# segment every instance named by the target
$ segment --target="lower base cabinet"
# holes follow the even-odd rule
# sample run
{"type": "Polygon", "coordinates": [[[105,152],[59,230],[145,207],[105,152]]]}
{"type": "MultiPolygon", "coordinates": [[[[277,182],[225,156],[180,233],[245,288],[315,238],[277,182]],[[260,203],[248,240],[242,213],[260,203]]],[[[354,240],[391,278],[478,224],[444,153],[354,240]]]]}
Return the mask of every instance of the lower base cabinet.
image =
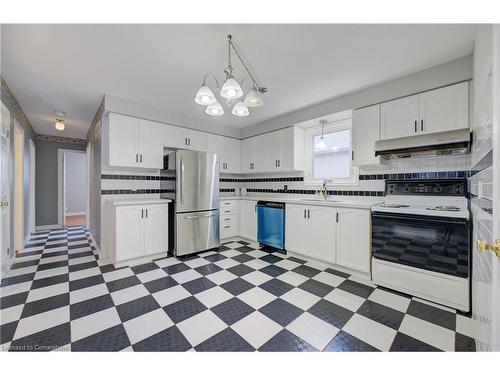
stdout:
{"type": "Polygon", "coordinates": [[[110,257],[113,263],[116,263],[132,259],[164,252],[166,254],[168,250],[168,203],[160,203],[156,204],[132,205],[124,204],[112,205],[111,226],[110,257]]]}
{"type": "Polygon", "coordinates": [[[287,250],[319,260],[336,264],[362,272],[369,273],[370,269],[370,210],[356,209],[286,204],[286,222],[285,245],[287,250]]]}
{"type": "Polygon", "coordinates": [[[257,201],[244,200],[240,200],[240,219],[239,232],[241,237],[252,240],[253,241],[257,241],[257,218],[256,207],[257,201]]]}
{"type": "Polygon", "coordinates": [[[313,258],[331,263],[335,262],[335,220],[336,210],[329,207],[286,204],[285,235],[285,249],[313,258]]]}
{"type": "Polygon", "coordinates": [[[370,210],[339,208],[337,211],[338,217],[336,235],[336,264],[365,273],[370,273],[371,241],[371,231],[370,210]]]}

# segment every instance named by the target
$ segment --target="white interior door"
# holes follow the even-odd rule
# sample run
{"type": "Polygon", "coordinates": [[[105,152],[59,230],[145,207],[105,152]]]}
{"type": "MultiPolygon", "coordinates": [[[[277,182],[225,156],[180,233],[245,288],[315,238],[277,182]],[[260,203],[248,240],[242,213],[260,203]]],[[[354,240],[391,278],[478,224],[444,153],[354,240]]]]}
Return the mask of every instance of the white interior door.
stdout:
{"type": "Polygon", "coordinates": [[[10,113],[4,105],[0,103],[1,107],[0,140],[0,278],[4,276],[10,265],[10,218],[9,195],[9,172],[10,144],[9,140],[10,122],[10,113]]]}

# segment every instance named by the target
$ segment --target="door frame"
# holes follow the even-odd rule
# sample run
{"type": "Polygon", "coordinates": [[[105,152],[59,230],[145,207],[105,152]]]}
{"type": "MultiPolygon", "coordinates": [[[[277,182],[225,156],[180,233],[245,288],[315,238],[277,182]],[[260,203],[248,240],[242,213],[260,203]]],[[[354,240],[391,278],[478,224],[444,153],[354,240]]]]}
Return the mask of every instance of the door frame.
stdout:
{"type": "Polygon", "coordinates": [[[12,249],[11,236],[11,214],[13,211],[12,207],[11,184],[11,167],[12,169],[11,160],[11,129],[12,119],[10,111],[4,103],[0,101],[0,110],[8,116],[8,123],[6,128],[3,128],[4,124],[0,122],[0,133],[6,132],[5,133],[6,142],[6,146],[7,148],[5,157],[6,173],[7,178],[6,185],[6,194],[9,205],[5,208],[6,214],[6,222],[1,225],[5,225],[5,236],[6,234],[5,243],[6,247],[9,251],[8,255],[5,259],[6,261],[4,264],[3,254],[0,254],[0,280],[4,276],[9,269],[13,261],[14,257],[10,250],[12,249]]]}
{"type": "MultiPolygon", "coordinates": [[[[66,153],[75,153],[86,154],[87,152],[82,150],[62,149],[58,149],[58,213],[58,227],[64,227],[65,221],[65,189],[64,166],[64,157],[66,153]]],[[[88,191],[86,191],[86,210],[85,212],[86,216],[86,220],[89,215],[88,208],[88,191]]],[[[86,165],[86,190],[88,190],[88,176],[87,172],[88,168],[86,165]]],[[[88,156],[86,162],[88,164],[88,156]]]]}
{"type": "Polygon", "coordinates": [[[14,169],[13,173],[14,181],[13,185],[14,187],[14,194],[13,198],[14,204],[13,211],[14,247],[13,245],[14,252],[24,249],[25,237],[25,232],[24,223],[25,219],[24,214],[25,201],[24,192],[24,174],[25,136],[25,132],[21,125],[14,119],[14,169]],[[21,180],[21,185],[17,184],[19,177],[21,180]],[[18,169],[16,163],[16,162],[20,162],[18,169]]]}
{"type": "Polygon", "coordinates": [[[30,159],[30,178],[29,182],[30,186],[29,207],[29,220],[30,218],[29,227],[31,233],[35,232],[36,225],[35,221],[36,215],[35,216],[36,209],[35,200],[36,188],[35,190],[36,166],[36,160],[35,156],[36,148],[33,139],[30,139],[29,143],[30,159]]]}

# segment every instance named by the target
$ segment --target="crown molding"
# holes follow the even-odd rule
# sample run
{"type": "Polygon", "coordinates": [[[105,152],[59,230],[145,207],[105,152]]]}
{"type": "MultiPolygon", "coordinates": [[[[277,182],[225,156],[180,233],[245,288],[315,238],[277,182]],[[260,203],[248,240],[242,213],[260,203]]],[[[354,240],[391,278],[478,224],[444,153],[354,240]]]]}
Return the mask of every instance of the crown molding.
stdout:
{"type": "Polygon", "coordinates": [[[64,143],[66,144],[81,145],[86,146],[88,142],[86,139],[79,139],[66,137],[56,136],[49,135],[35,134],[35,140],[45,141],[50,142],[64,143]]]}
{"type": "Polygon", "coordinates": [[[20,124],[33,135],[35,135],[35,133],[31,125],[31,124],[23,110],[2,76],[0,74],[0,81],[1,91],[2,91],[13,108],[14,115],[20,124]]]}

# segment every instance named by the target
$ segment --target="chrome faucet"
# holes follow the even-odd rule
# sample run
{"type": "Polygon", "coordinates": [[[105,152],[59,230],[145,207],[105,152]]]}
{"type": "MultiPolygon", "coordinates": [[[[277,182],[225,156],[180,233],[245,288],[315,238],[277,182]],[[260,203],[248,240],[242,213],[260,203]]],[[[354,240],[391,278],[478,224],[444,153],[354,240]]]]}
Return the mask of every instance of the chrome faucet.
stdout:
{"type": "Polygon", "coordinates": [[[322,187],[320,191],[323,196],[324,199],[327,199],[327,193],[326,180],[323,180],[323,182],[322,187]]]}

